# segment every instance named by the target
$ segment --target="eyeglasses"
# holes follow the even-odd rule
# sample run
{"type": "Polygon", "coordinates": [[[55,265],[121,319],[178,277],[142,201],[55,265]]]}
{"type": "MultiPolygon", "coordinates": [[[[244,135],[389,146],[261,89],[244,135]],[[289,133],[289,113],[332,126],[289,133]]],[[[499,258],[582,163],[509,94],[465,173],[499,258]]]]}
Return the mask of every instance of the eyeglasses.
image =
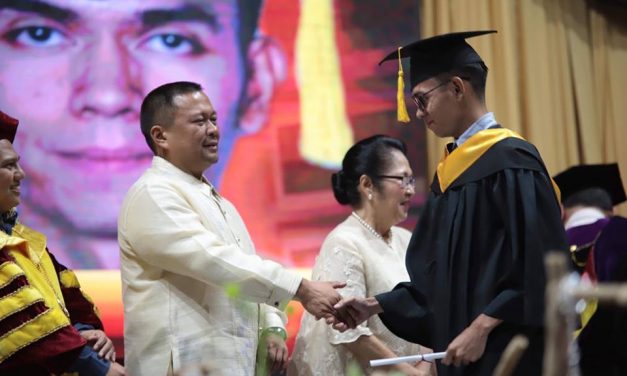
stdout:
{"type": "MultiPolygon", "coordinates": [[[[417,107],[420,111],[424,113],[426,109],[428,102],[428,95],[432,92],[441,87],[449,83],[453,79],[449,79],[429,90],[424,93],[412,96],[412,98],[417,107]]],[[[468,77],[458,77],[463,80],[467,80],[470,78],[468,77]]]]}
{"type": "Polygon", "coordinates": [[[424,93],[412,96],[412,98],[417,107],[420,111],[424,113],[426,109],[428,102],[428,95],[432,92],[441,87],[449,83],[451,81],[449,80],[445,81],[440,84],[429,90],[424,93]]]}
{"type": "Polygon", "coordinates": [[[376,177],[383,178],[394,179],[400,182],[403,187],[406,188],[415,188],[416,178],[413,176],[403,176],[383,175],[379,175],[376,177]]]}

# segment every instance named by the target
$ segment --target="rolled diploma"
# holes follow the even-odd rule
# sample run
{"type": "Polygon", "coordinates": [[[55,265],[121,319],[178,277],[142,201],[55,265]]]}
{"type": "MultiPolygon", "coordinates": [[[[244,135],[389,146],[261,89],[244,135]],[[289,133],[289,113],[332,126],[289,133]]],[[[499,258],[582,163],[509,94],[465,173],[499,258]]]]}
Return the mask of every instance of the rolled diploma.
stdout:
{"type": "Polygon", "coordinates": [[[373,367],[392,365],[407,362],[431,361],[444,358],[447,352],[438,352],[436,353],[432,353],[399,357],[383,359],[371,360],[370,362],[370,366],[373,367]]]}

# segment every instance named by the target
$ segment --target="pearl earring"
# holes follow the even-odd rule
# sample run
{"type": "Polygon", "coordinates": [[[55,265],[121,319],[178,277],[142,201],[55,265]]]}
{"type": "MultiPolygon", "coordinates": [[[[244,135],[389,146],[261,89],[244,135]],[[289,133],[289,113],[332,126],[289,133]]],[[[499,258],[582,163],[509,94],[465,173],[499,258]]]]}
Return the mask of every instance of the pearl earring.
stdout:
{"type": "Polygon", "coordinates": [[[372,200],[372,194],[370,193],[368,193],[368,200],[372,200]]]}

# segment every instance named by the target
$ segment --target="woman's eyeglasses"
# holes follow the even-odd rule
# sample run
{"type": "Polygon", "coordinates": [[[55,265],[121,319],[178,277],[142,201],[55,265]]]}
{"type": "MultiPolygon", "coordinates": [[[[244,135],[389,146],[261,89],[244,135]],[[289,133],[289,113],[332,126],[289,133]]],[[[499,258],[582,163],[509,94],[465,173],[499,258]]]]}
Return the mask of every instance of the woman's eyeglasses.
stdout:
{"type": "Polygon", "coordinates": [[[384,175],[378,175],[377,177],[381,178],[394,179],[399,181],[404,188],[415,188],[416,178],[413,176],[404,176],[384,175]]]}

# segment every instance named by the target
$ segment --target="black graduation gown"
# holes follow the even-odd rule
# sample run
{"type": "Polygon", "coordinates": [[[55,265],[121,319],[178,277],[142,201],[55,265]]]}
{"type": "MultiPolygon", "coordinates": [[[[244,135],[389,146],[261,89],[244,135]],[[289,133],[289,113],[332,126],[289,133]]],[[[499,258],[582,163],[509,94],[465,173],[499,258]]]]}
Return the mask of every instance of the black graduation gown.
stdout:
{"type": "Polygon", "coordinates": [[[566,252],[567,244],[558,201],[552,182],[535,147],[508,130],[499,127],[477,133],[440,163],[423,213],[409,244],[406,262],[411,281],[397,285],[393,291],[375,296],[385,312],[379,316],[391,331],[404,339],[431,347],[436,351],[445,351],[449,343],[481,313],[504,321],[489,334],[485,352],[477,362],[464,367],[447,367],[438,362],[438,375],[491,375],[504,349],[516,333],[527,334],[531,343],[519,364],[517,375],[540,375],[543,350],[543,328],[545,279],[544,256],[550,249],[566,252]]]}

